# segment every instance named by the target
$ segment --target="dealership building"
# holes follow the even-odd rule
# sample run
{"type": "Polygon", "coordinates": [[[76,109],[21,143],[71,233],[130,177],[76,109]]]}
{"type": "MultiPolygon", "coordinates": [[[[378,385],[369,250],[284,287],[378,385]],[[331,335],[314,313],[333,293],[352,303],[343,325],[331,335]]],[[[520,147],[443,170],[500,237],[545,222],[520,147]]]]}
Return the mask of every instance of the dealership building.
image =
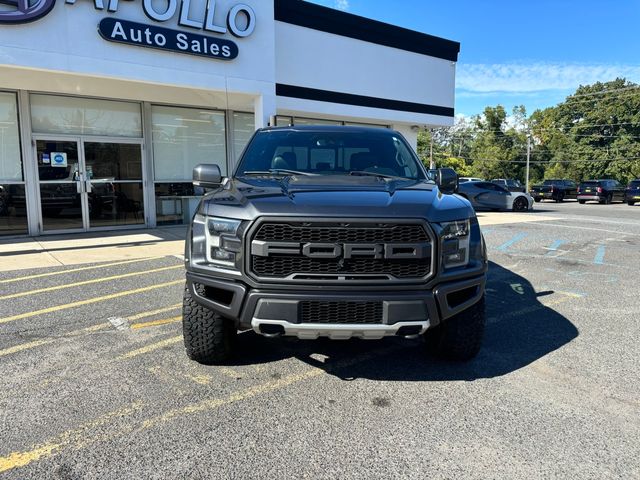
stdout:
{"type": "MultiPolygon", "coordinates": [[[[232,170],[256,127],[321,124],[368,125],[399,130],[415,147],[419,128],[453,124],[455,72],[459,43],[298,0],[190,0],[1,0],[0,5],[0,237],[178,225],[188,222],[200,198],[191,183],[192,168],[199,163],[217,163],[224,174],[232,170]]],[[[331,152],[323,152],[322,160],[331,162],[331,152]]]]}

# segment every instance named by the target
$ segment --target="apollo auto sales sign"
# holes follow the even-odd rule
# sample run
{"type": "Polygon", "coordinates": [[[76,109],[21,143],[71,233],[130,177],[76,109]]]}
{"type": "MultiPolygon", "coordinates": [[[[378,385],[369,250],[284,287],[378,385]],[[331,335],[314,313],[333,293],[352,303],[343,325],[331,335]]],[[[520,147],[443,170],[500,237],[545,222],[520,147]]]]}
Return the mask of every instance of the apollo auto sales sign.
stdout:
{"type": "MultiPolygon", "coordinates": [[[[192,0],[142,0],[141,6],[146,17],[157,23],[164,23],[176,18],[179,27],[187,27],[183,30],[175,30],[152,24],[139,23],[107,16],[99,22],[98,31],[101,36],[108,41],[195,55],[224,60],[231,60],[237,57],[239,52],[237,44],[229,40],[193,32],[194,30],[221,35],[229,33],[238,38],[247,38],[255,31],[256,17],[254,10],[246,4],[237,4],[224,13],[216,6],[216,0],[208,0],[197,3],[204,8],[203,12],[192,6],[192,0]]],[[[0,0],[0,24],[16,24],[32,22],[47,15],[55,6],[56,0],[0,0]]],[[[130,2],[134,0],[93,0],[95,9],[110,14],[117,14],[119,2],[130,2]]],[[[65,4],[74,5],[77,0],[65,0],[65,4]]]]}

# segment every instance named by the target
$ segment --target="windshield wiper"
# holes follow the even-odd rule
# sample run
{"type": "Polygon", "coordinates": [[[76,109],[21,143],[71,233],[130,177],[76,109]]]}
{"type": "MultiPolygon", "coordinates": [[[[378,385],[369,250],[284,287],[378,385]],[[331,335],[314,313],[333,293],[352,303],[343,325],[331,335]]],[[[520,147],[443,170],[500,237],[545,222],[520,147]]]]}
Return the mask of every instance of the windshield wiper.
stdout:
{"type": "Polygon", "coordinates": [[[381,178],[400,179],[412,180],[411,178],[384,174],[375,172],[363,171],[353,171],[349,172],[350,177],[351,176],[372,176],[381,178]]]}
{"type": "Polygon", "coordinates": [[[243,172],[240,176],[249,175],[249,176],[258,175],[291,175],[312,176],[316,176],[316,174],[311,173],[285,169],[270,169],[266,171],[247,171],[243,172]]]}

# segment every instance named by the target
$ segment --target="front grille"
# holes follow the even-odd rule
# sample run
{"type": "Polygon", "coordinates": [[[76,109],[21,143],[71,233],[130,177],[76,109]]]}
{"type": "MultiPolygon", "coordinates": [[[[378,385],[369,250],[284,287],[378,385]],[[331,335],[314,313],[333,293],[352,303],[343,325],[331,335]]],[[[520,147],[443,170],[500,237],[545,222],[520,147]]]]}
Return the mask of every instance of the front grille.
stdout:
{"type": "Polygon", "coordinates": [[[386,281],[394,279],[405,281],[422,280],[430,276],[433,250],[430,237],[422,225],[415,223],[396,224],[387,222],[379,223],[346,222],[342,224],[314,222],[297,222],[293,223],[265,222],[259,226],[250,241],[294,243],[300,245],[308,243],[345,245],[360,244],[390,246],[408,244],[428,245],[428,253],[425,258],[379,258],[356,256],[352,258],[311,258],[300,253],[272,253],[267,256],[251,255],[249,261],[250,271],[258,278],[267,280],[308,281],[386,281]]]}
{"type": "Polygon", "coordinates": [[[417,224],[381,224],[368,226],[352,224],[342,226],[314,224],[300,224],[266,223],[259,228],[253,239],[263,241],[300,242],[329,243],[417,243],[430,241],[423,227],[417,224]]]}
{"type": "Polygon", "coordinates": [[[383,309],[382,302],[372,301],[353,302],[341,301],[302,301],[300,304],[300,317],[301,323],[318,323],[341,324],[381,324],[383,321],[383,309]]]}

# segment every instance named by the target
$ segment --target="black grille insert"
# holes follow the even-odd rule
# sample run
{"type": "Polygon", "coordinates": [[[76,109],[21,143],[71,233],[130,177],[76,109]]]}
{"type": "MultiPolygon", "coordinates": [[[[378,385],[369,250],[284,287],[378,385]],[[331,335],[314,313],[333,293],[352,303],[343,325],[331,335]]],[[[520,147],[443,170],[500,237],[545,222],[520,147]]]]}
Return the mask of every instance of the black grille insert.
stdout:
{"type": "MultiPolygon", "coordinates": [[[[289,277],[294,281],[311,280],[315,277],[319,280],[358,280],[357,276],[370,276],[366,280],[386,280],[390,277],[403,280],[423,279],[431,273],[431,259],[429,254],[426,258],[417,258],[379,259],[359,257],[349,259],[341,258],[311,258],[298,254],[273,254],[268,256],[252,255],[250,261],[250,269],[256,276],[266,279],[281,279],[289,277]]],[[[431,239],[421,224],[372,223],[368,224],[354,222],[341,224],[312,222],[286,223],[266,222],[259,226],[251,241],[274,242],[297,242],[301,243],[401,245],[406,244],[431,244],[431,239]]]]}
{"type": "Polygon", "coordinates": [[[262,241],[325,243],[414,243],[429,242],[430,240],[423,227],[417,224],[380,224],[364,225],[355,223],[338,226],[334,224],[302,224],[264,223],[255,234],[254,239],[262,241]]]}
{"type": "Polygon", "coordinates": [[[383,306],[382,302],[376,301],[363,301],[359,302],[339,301],[302,301],[300,304],[300,318],[302,323],[354,324],[383,324],[383,306]]]}

